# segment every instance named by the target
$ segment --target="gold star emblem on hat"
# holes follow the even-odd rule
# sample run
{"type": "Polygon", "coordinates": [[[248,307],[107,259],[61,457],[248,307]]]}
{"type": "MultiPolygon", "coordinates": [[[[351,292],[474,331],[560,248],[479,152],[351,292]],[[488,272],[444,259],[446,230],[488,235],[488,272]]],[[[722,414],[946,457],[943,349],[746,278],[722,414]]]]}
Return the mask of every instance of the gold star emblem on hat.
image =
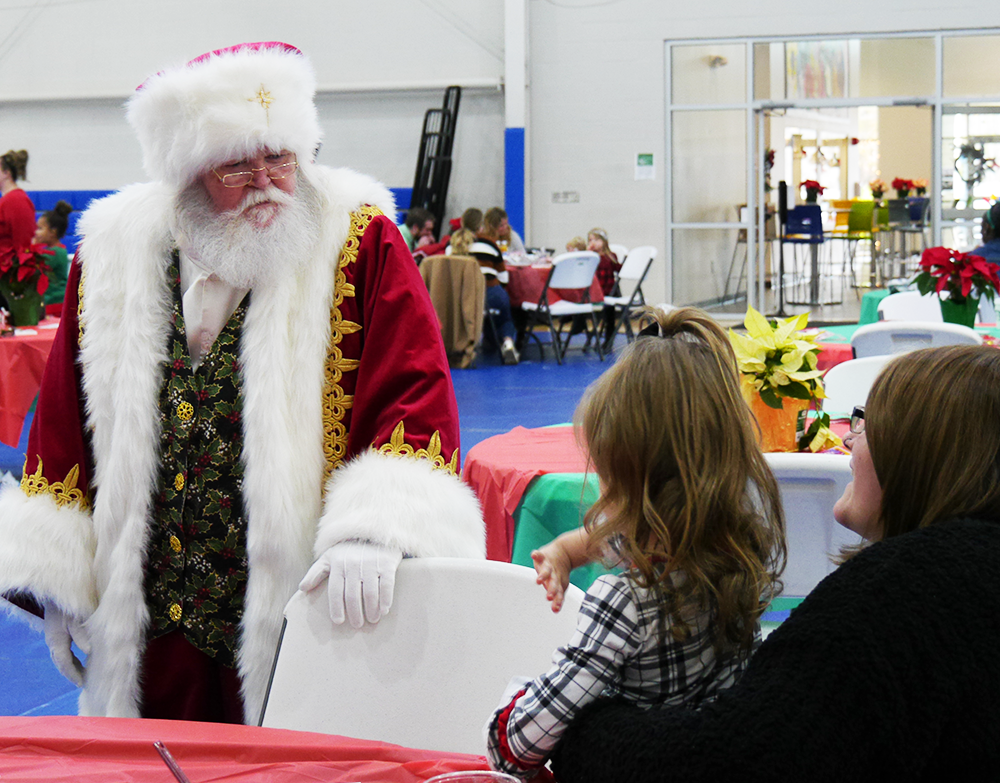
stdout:
{"type": "Polygon", "coordinates": [[[260,90],[251,98],[246,99],[251,102],[257,102],[265,111],[266,118],[269,123],[269,108],[274,100],[269,91],[268,92],[262,84],[260,90]]]}

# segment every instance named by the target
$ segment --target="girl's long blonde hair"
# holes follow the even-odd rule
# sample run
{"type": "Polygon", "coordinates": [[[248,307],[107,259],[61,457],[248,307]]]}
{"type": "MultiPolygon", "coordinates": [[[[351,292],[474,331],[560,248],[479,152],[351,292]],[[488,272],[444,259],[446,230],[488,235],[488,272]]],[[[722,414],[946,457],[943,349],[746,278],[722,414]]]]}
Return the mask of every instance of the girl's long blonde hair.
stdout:
{"type": "Polygon", "coordinates": [[[602,487],[601,497],[584,518],[593,545],[616,536],[630,575],[640,586],[658,590],[674,638],[683,639],[691,633],[687,620],[707,608],[713,613],[716,649],[752,649],[757,620],[779,587],[785,559],[784,519],[776,481],[759,448],[752,414],[741,396],[734,353],[724,330],[706,314],[691,307],[664,313],[655,309],[645,314],[657,324],[660,336],[638,338],[609,370],[589,388],[574,418],[602,487]],[[674,571],[684,572],[683,579],[671,579],[674,571]]]}

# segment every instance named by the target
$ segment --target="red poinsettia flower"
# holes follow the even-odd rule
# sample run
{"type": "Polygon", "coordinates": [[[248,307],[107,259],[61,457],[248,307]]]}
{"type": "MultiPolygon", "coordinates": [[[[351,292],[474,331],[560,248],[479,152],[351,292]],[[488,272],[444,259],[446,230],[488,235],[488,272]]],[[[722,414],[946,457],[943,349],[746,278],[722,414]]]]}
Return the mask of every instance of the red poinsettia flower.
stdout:
{"type": "Polygon", "coordinates": [[[825,187],[821,186],[819,182],[814,180],[804,180],[800,185],[800,187],[805,187],[807,191],[811,191],[815,190],[820,195],[825,191],[825,187]]]}
{"type": "Polygon", "coordinates": [[[54,255],[54,251],[45,245],[33,243],[21,249],[12,248],[0,255],[0,282],[7,286],[17,295],[23,294],[27,286],[33,282],[36,291],[43,295],[49,285],[48,274],[51,270],[43,257],[54,255]]]}
{"type": "Polygon", "coordinates": [[[923,295],[933,291],[938,294],[947,289],[953,300],[963,300],[971,294],[974,286],[978,292],[992,300],[996,291],[1000,289],[1000,265],[988,261],[982,257],[942,247],[926,249],[922,255],[920,264],[923,270],[916,278],[918,288],[923,295]]]}
{"type": "Polygon", "coordinates": [[[914,188],[913,182],[910,180],[897,177],[893,179],[891,186],[894,189],[898,191],[908,191],[914,188]]]}

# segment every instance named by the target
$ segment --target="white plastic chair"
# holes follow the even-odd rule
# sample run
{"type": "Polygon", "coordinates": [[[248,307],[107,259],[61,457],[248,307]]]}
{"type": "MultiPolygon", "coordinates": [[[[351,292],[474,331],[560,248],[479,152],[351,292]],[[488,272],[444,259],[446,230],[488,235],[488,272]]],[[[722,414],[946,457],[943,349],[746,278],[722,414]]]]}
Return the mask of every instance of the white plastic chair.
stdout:
{"type": "Polygon", "coordinates": [[[644,306],[645,302],[642,286],[657,252],[654,246],[640,246],[630,251],[618,273],[619,286],[623,296],[604,296],[604,306],[611,305],[620,313],[615,329],[616,334],[624,324],[628,343],[635,339],[631,323],[631,313],[633,309],[644,306]]]}
{"type": "Polygon", "coordinates": [[[833,507],[852,478],[849,464],[850,456],[830,454],[769,453],[765,456],[778,482],[786,521],[787,563],[782,579],[784,585],[783,594],[791,596],[805,596],[836,567],[831,559],[843,546],[860,543],[860,537],[837,523],[833,517],[833,507]]]}
{"type": "Polygon", "coordinates": [[[878,303],[879,320],[892,321],[914,321],[943,322],[939,298],[935,295],[923,295],[915,291],[907,291],[888,295],[878,303]]]}
{"type": "Polygon", "coordinates": [[[823,379],[823,383],[826,397],[823,401],[823,410],[834,415],[850,415],[854,406],[865,404],[870,388],[883,367],[893,358],[891,354],[856,359],[843,362],[829,369],[823,379]]]}
{"type": "Polygon", "coordinates": [[[965,344],[978,345],[982,344],[982,337],[972,329],[958,324],[912,321],[882,321],[860,327],[854,334],[851,340],[855,358],[880,355],[905,353],[917,349],[956,344],[965,344]]]}
{"type": "Polygon", "coordinates": [[[296,593],[285,608],[285,624],[260,725],[333,734],[441,751],[483,754],[483,727],[513,676],[535,677],[549,668],[554,650],[571,639],[584,592],[571,585],[560,613],[553,614],[532,569],[501,562],[452,558],[418,558],[404,560],[397,571],[393,605],[388,615],[377,624],[355,629],[348,624],[336,626],[330,621],[325,584],[309,593],[296,593]]]}
{"type": "Polygon", "coordinates": [[[521,308],[529,315],[525,328],[538,345],[540,354],[544,355],[542,344],[532,328],[538,324],[547,325],[551,334],[557,362],[561,364],[569,344],[569,335],[563,343],[560,331],[555,325],[554,318],[570,318],[577,315],[585,317],[587,323],[586,332],[589,339],[595,339],[600,360],[604,359],[602,344],[598,333],[596,311],[603,308],[603,300],[595,303],[589,300],[589,291],[600,260],[599,254],[589,251],[575,251],[562,254],[553,259],[553,265],[542,291],[538,302],[522,302],[521,308]],[[582,301],[578,303],[561,300],[549,304],[548,293],[551,288],[578,290],[582,301]]]}

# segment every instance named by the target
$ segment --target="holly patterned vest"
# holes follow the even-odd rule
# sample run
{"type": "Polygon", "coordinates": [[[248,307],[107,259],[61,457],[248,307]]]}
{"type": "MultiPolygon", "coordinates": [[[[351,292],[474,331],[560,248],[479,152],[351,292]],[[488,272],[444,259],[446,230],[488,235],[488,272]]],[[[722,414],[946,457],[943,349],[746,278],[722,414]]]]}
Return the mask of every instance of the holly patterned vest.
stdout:
{"type": "Polygon", "coordinates": [[[193,370],[185,333],[176,253],[170,272],[173,280],[173,316],[159,400],[161,427],[161,465],[153,506],[153,522],[147,552],[145,591],[151,618],[147,639],[182,629],[186,640],[224,666],[234,667],[247,578],[246,527],[242,498],[243,465],[241,459],[243,440],[241,421],[242,400],[238,344],[250,295],[239,305],[197,370],[193,370]]]}

